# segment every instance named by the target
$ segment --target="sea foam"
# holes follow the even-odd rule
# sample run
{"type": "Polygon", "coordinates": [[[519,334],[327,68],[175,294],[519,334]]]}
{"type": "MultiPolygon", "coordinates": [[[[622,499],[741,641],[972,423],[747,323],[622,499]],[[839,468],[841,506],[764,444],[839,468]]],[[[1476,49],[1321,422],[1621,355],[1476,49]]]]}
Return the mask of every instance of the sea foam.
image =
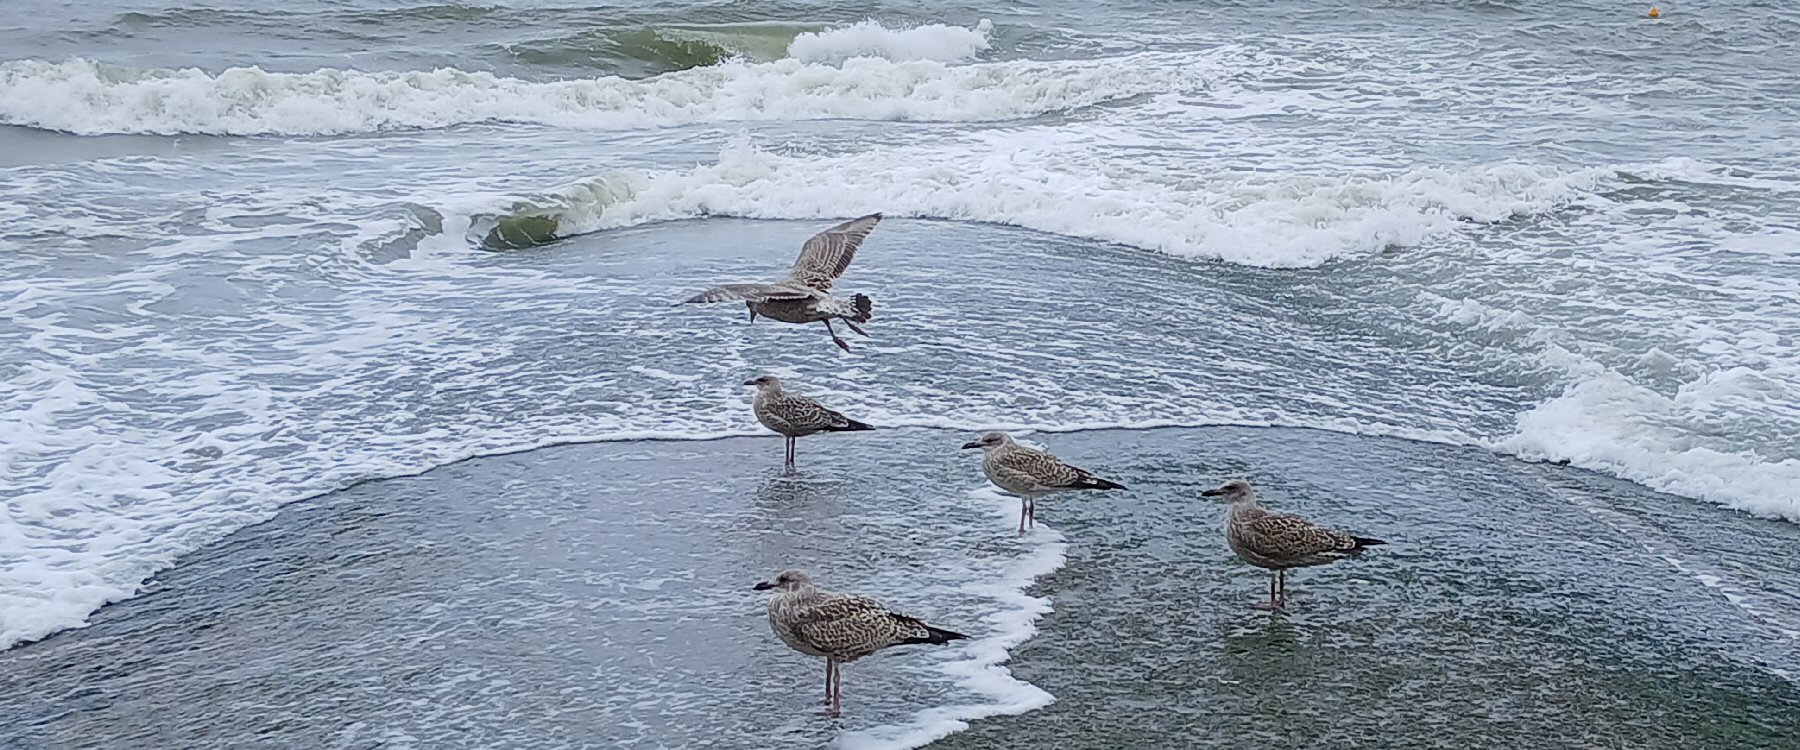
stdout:
{"type": "MultiPolygon", "coordinates": [[[[1027,117],[1143,95],[1204,87],[1217,68],[1206,60],[1147,53],[1099,59],[1038,62],[1023,60],[955,65],[933,59],[892,60],[871,56],[852,56],[835,65],[790,58],[768,62],[738,60],[636,80],[614,77],[540,82],[446,68],[428,71],[365,71],[325,69],[307,73],[272,73],[257,67],[235,67],[216,73],[193,69],[134,69],[83,59],[55,63],[31,60],[0,63],[0,122],[81,134],[325,135],[498,122],[590,129],[629,129],[717,122],[832,119],[915,121],[995,121],[1027,117]]],[[[799,46],[821,45],[820,56],[855,50],[829,35],[799,46]]]]}
{"type": "Polygon", "coordinates": [[[1458,169],[1418,168],[1395,174],[1304,176],[1198,170],[1184,175],[1108,171],[1103,153],[1042,142],[1028,132],[980,135],[964,149],[877,148],[854,154],[818,156],[777,154],[740,139],[724,148],[717,163],[683,170],[619,170],[539,196],[489,199],[489,212],[473,219],[477,235],[492,235],[499,224],[522,217],[543,217],[555,222],[554,238],[652,222],[716,215],[778,219],[819,219],[871,213],[1004,224],[1187,256],[1269,267],[1309,267],[1465,230],[1469,219],[1485,221],[1544,212],[1583,197],[1617,172],[1609,169],[1568,170],[1502,163],[1458,169]]]}
{"type": "Polygon", "coordinates": [[[874,21],[865,21],[848,27],[800,34],[789,45],[788,56],[808,62],[839,62],[856,57],[875,57],[899,61],[924,60],[954,62],[972,59],[991,46],[992,23],[984,18],[973,28],[934,24],[899,30],[889,29],[874,21]]]}
{"type": "MultiPolygon", "coordinates": [[[[1029,553],[1011,562],[998,580],[965,586],[965,590],[993,601],[997,610],[986,618],[993,632],[962,647],[968,658],[944,664],[943,672],[963,688],[988,698],[981,703],[935,706],[918,712],[905,724],[885,726],[846,734],[835,745],[846,750],[899,750],[918,747],[967,728],[969,721],[992,716],[1022,714],[1050,704],[1055,697],[1041,688],[1015,678],[1004,665],[1011,657],[1010,650],[1036,635],[1036,622],[1053,608],[1050,598],[1028,595],[1024,590],[1038,579],[1059,569],[1066,561],[1067,545],[1061,533],[1042,525],[1034,532],[1029,553]]],[[[1007,524],[1017,517],[1018,501],[985,485],[968,493],[973,499],[990,504],[999,523],[1007,524]]]]}

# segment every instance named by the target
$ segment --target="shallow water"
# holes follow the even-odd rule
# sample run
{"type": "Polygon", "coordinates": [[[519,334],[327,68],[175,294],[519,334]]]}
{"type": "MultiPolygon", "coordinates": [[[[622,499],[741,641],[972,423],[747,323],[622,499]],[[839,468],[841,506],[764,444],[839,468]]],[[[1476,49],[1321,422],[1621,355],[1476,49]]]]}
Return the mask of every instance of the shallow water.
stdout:
{"type": "Polygon", "coordinates": [[[1472,449],[1291,429],[1204,428],[1038,435],[1072,460],[1102,467],[1134,490],[1043,501],[1044,527],[1024,538],[1011,531],[1017,504],[986,491],[960,433],[912,429],[802,440],[800,476],[781,476],[777,439],[583,444],[465,461],[416,477],[371,483],[305,503],[185,559],[141,596],[102,611],[93,625],[0,655],[6,747],[205,746],[424,747],[899,746],[947,732],[956,721],[1055,701],[1024,716],[987,719],[944,746],[1171,746],[1192,742],[1430,746],[1536,743],[1562,747],[1780,747],[1800,729],[1795,628],[1800,565],[1743,560],[1734,540],[1753,536],[1774,547],[1800,543],[1800,528],[1718,513],[1566,468],[1528,466],[1472,449]],[[818,718],[819,663],[775,645],[752,583],[790,564],[975,637],[969,644],[896,650],[846,667],[844,719],[818,718]],[[1196,495],[1208,480],[1254,467],[1270,503],[1391,540],[1357,560],[1295,573],[1286,614],[1254,610],[1267,578],[1223,549],[1218,529],[1224,509],[1196,495]],[[993,668],[1052,599],[1055,608],[1006,666],[1022,683],[993,668]],[[1068,556],[1023,599],[1006,584],[1052,568],[1068,556]]]}
{"type": "MultiPolygon", "coordinates": [[[[580,441],[689,441],[756,434],[740,381],[767,370],[859,417],[894,428],[1077,430],[1269,425],[1428,441],[1449,454],[1561,462],[1622,480],[1549,470],[1583,513],[1657,541],[1652,557],[1688,561],[1685,539],[1713,552],[1688,582],[1728,570],[1715,590],[1769,632],[1740,639],[1748,652],[1786,654],[1796,641],[1791,592],[1752,571],[1787,569],[1758,534],[1800,520],[1800,164],[1795,11],[1775,4],[1673,9],[1658,22],[1608,3],[1301,3],[912,5],[780,3],[384,3],[62,4],[23,0],[0,10],[0,404],[0,648],[51,637],[260,522],[281,523],[361,481],[421,473],[462,459],[580,441]],[[874,295],[876,319],[854,355],[839,355],[820,330],[743,321],[741,310],[672,307],[700,287],[779,274],[809,233],[872,210],[887,215],[838,289],[874,295]]],[[[1051,547],[1023,546],[956,574],[931,569],[917,585],[958,590],[982,579],[1018,618],[1047,605],[1017,598],[1032,576],[1055,568],[1051,547]]],[[[949,706],[983,704],[939,678],[918,699],[857,715],[855,730],[948,725],[949,706]]],[[[1028,711],[1049,691],[1057,704],[956,740],[991,741],[996,727],[1048,732],[1083,688],[1039,673],[1004,712],[1028,711]]],[[[1037,593],[1058,596],[1096,572],[1071,565],[1037,593]]],[[[903,510],[874,505],[865,523],[906,526],[903,510]]],[[[1701,681],[1725,691],[1762,690],[1731,672],[1701,681]]],[[[1227,468],[1260,476],[1276,450],[1227,468]]],[[[1182,487],[1224,476],[1197,466],[1182,487]]],[[[1656,592],[1690,585],[1632,577],[1656,592]]],[[[1672,603],[1656,622],[1690,622],[1672,603]]]]}

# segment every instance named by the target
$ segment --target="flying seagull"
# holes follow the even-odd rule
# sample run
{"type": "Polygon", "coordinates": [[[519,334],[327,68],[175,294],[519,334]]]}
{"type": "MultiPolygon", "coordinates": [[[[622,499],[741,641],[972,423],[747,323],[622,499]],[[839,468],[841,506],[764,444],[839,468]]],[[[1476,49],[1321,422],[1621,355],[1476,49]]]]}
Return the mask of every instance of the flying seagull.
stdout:
{"type": "Polygon", "coordinates": [[[1009,435],[1003,432],[989,432],[976,441],[963,444],[962,449],[983,449],[983,470],[993,484],[1021,498],[1020,533],[1024,533],[1028,519],[1035,526],[1035,499],[1039,495],[1063,491],[1125,489],[1122,485],[1094,476],[1091,472],[1068,465],[1050,453],[1020,445],[1009,435]]]}
{"type": "Polygon", "coordinates": [[[870,321],[873,301],[865,294],[856,294],[847,299],[830,295],[830,287],[847,269],[860,245],[883,217],[878,212],[836,225],[810,238],[786,278],[769,284],[727,284],[697,294],[684,303],[708,303],[744,301],[752,322],[760,315],[779,321],[800,324],[824,322],[834,343],[846,352],[851,347],[836,333],[831,321],[838,318],[858,335],[869,335],[858,325],[870,321]]]}
{"type": "Polygon", "coordinates": [[[753,412],[762,425],[784,436],[786,445],[785,468],[790,471],[794,470],[797,438],[823,432],[873,430],[873,426],[847,417],[823,406],[811,398],[785,392],[778,377],[763,375],[745,382],[744,385],[757,386],[757,393],[753,402],[753,412]]]}
{"type": "Polygon", "coordinates": [[[880,603],[865,597],[818,590],[805,572],[787,569],[773,580],[755,584],[754,590],[775,590],[775,594],[768,604],[768,614],[771,630],[789,647],[804,654],[827,658],[826,694],[830,716],[837,716],[841,709],[841,696],[839,666],[892,646],[915,644],[942,644],[968,636],[928,625],[920,619],[892,612],[880,603]]]}
{"type": "Polygon", "coordinates": [[[1285,602],[1285,573],[1287,569],[1325,564],[1357,554],[1368,547],[1385,544],[1382,540],[1357,536],[1325,528],[1298,516],[1270,512],[1257,503],[1254,491],[1246,480],[1233,480],[1218,488],[1203,492],[1202,496],[1223,497],[1232,502],[1225,526],[1226,537],[1229,547],[1246,562],[1271,571],[1268,608],[1279,609],[1285,602]]]}

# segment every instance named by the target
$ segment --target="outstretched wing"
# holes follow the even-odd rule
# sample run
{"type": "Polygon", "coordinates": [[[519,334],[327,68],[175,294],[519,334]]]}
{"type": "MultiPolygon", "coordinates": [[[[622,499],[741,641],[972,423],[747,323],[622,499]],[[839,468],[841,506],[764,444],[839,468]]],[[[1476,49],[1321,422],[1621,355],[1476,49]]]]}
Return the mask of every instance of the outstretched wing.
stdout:
{"type": "Polygon", "coordinates": [[[732,301],[745,301],[796,300],[816,296],[816,292],[809,289],[799,288],[781,284],[728,284],[704,291],[684,301],[684,303],[712,303],[732,301]]]}
{"type": "Polygon", "coordinates": [[[847,269],[860,245],[882,219],[882,214],[875,213],[848,221],[830,228],[810,238],[805,244],[800,255],[790,272],[788,284],[825,291],[847,269]]]}

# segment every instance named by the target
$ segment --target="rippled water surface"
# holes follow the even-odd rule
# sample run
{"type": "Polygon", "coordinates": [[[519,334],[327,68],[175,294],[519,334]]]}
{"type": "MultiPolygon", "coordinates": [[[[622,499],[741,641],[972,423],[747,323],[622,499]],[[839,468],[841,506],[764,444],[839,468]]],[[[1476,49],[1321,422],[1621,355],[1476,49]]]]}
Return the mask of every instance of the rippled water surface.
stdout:
{"type": "MultiPolygon", "coordinates": [[[[1176,711],[1189,726],[1312,745],[1340,735],[1179,712],[1215,703],[1330,717],[1326,703],[1271,700],[1278,678],[1217,675],[1353,654],[1321,680],[1357,687],[1342,705],[1366,722],[1448,683],[1392,681],[1399,664],[1468,687],[1517,672],[1546,687],[1525,704],[1448,700],[1410,718],[1476,745],[1496,737],[1548,739],[1565,691],[1615,696],[1598,713],[1680,702],[1666,723],[1631,724],[1629,745],[1753,746],[1786,731],[1800,618],[1783,546],[1800,514],[1800,82],[1800,13],[1773,3],[1671,8],[1658,20],[1610,3],[1363,3],[883,4],[747,3],[54,3],[20,0],[0,14],[0,593],[0,646],[57,683],[148,637],[166,655],[200,613],[245,613],[247,633],[271,633],[285,614],[247,608],[262,574],[244,560],[277,548],[297,576],[334,576],[352,552],[305,535],[430,484],[358,485],[480,457],[564,443],[647,441],[629,473],[572,485],[538,486],[575,469],[551,457],[456,464],[455,472],[511,470],[535,502],[510,506],[493,476],[466,475],[496,496],[491,514],[418,518],[449,540],[534,511],[583,521],[662,482],[747,503],[760,463],[714,472],[698,457],[757,432],[741,381],[764,371],[901,437],[858,436],[837,470],[886,465],[886,500],[843,491],[796,505],[818,522],[916,531],[905,576],[866,555],[799,554],[879,596],[999,620],[969,653],[887,658],[861,671],[892,700],[833,727],[770,719],[743,746],[832,741],[912,746],[979,719],[951,744],[1057,737],[1164,742],[1150,727],[1092,717],[1176,711]],[[1212,508],[1187,525],[1169,509],[1233,472],[1275,482],[1300,509],[1399,524],[1405,535],[1459,539],[1439,556],[1417,543],[1327,574],[1359,580],[1341,626],[1319,611],[1254,622],[1235,608],[1256,585],[1221,557],[1212,508]],[[1119,511],[1022,541],[994,534],[971,458],[911,476],[904,460],[994,426],[1081,447],[1097,462],[1139,474],[1119,511]],[[811,232],[874,210],[887,215],[837,289],[875,297],[872,336],[844,355],[818,329],[744,320],[742,309],[673,306],[707,285],[779,275],[811,232]],[[1377,483],[1408,484],[1407,509],[1322,504],[1273,470],[1296,451],[1279,440],[1180,447],[1229,425],[1265,428],[1330,455],[1293,470],[1317,480],[1385,467],[1377,483]],[[1180,614],[1120,615],[1119,598],[1157,590],[1169,569],[1212,619],[1188,633],[1204,660],[1139,662],[1091,628],[1154,634],[1180,614]],[[1462,490],[1495,500],[1467,519],[1405,472],[1413,461],[1452,461],[1462,490]],[[1165,538],[1207,552],[1151,565],[1131,550],[1165,538]],[[1702,726],[1727,704],[1755,707],[1740,736],[1702,726]],[[1394,621],[1424,580],[1454,601],[1394,621]],[[1139,699],[1125,686],[1168,671],[1180,684],[1139,699]],[[1584,550],[1613,565],[1625,549],[1645,564],[1588,572],[1584,550]],[[1516,664],[1519,642],[1557,656],[1552,665],[1516,664]],[[1498,736],[1445,716],[1515,721],[1498,736]],[[1454,654],[1436,645],[1472,630],[1492,633],[1454,654]],[[1596,576],[1630,594],[1584,596],[1596,576]],[[950,513],[919,527],[917,502],[950,513]]],[[[619,565],[682,584],[623,621],[666,627],[681,596],[702,596],[736,648],[689,648],[684,674],[581,704],[613,741],[679,745],[696,716],[734,705],[729,689],[754,681],[771,701],[796,682],[734,658],[801,666],[758,631],[735,631],[757,604],[700,573],[776,562],[754,535],[724,535],[699,566],[675,530],[666,544],[601,529],[568,559],[516,552],[505,565],[448,540],[427,565],[521,582],[546,565],[564,609],[531,610],[529,587],[461,592],[456,576],[410,578],[416,605],[460,613],[537,611],[514,636],[607,621],[592,571],[619,565]],[[640,727],[630,701],[664,706],[640,727]]],[[[350,744],[450,741],[418,730],[429,710],[392,705],[364,718],[307,702],[296,725],[350,744]]],[[[3,730],[35,742],[131,736],[129,710],[102,730],[47,704],[18,704],[33,717],[3,730]]],[[[511,734],[471,718],[473,744],[581,744],[553,712],[511,734]]],[[[282,634],[265,660],[341,659],[358,637],[282,634]]],[[[624,654],[660,654],[667,643],[643,639],[588,655],[614,674],[647,678],[624,654]]],[[[549,665],[503,680],[574,688],[586,674],[549,665]]],[[[246,725],[225,721],[167,741],[249,741],[246,725]]],[[[101,692],[163,689],[142,674],[101,692]]],[[[307,587],[285,593],[297,607],[331,592],[307,587]]],[[[364,611],[343,623],[389,633],[364,611]]]]}

